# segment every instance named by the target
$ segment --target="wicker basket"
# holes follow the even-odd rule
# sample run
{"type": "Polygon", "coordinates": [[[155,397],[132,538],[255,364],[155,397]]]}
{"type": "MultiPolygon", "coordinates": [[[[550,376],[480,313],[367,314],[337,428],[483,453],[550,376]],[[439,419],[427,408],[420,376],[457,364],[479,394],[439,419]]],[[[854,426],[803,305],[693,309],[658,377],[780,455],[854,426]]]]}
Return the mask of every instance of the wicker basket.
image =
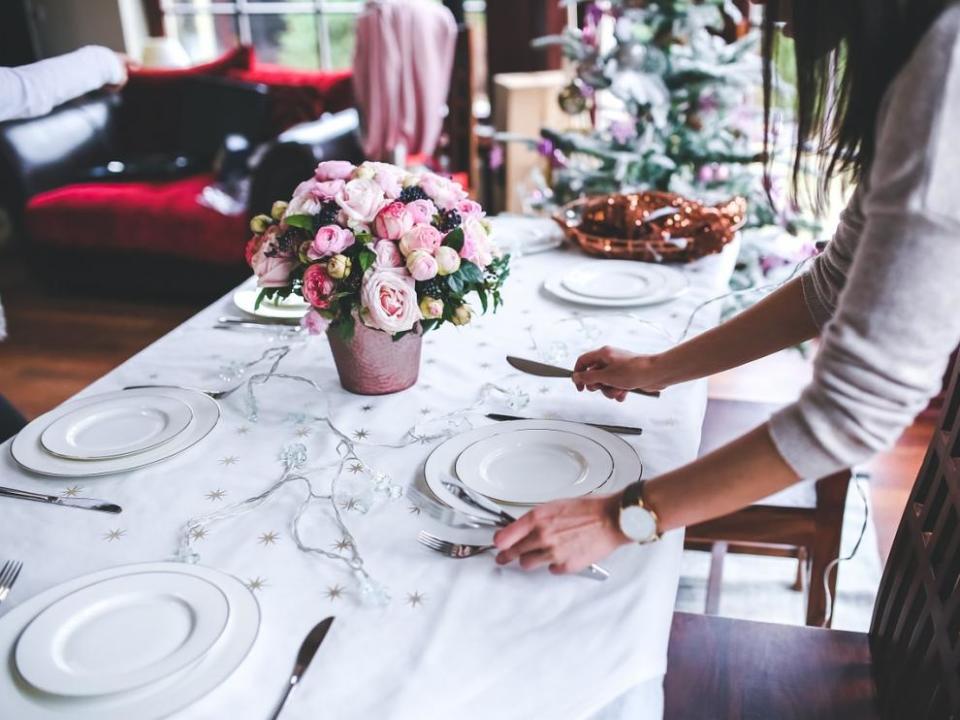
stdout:
{"type": "Polygon", "coordinates": [[[671,193],[650,191],[641,193],[587,197],[570,202],[559,209],[552,217],[563,229],[568,240],[588,254],[603,257],[662,263],[687,263],[707,255],[720,252],[744,224],[746,215],[746,200],[740,196],[718,207],[710,207],[671,193]]]}

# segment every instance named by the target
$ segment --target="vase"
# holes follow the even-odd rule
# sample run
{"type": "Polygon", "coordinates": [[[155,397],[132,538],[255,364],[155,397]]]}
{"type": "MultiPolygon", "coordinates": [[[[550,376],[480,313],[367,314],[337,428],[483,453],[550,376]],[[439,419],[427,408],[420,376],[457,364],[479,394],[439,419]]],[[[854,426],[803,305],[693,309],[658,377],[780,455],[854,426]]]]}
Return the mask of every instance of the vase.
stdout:
{"type": "Polygon", "coordinates": [[[396,340],[387,333],[369,328],[358,319],[351,339],[345,340],[332,330],[328,330],[328,338],[341,384],[347,391],[362,395],[381,395],[399,392],[413,386],[418,378],[421,354],[422,334],[419,324],[413,331],[396,340]]]}

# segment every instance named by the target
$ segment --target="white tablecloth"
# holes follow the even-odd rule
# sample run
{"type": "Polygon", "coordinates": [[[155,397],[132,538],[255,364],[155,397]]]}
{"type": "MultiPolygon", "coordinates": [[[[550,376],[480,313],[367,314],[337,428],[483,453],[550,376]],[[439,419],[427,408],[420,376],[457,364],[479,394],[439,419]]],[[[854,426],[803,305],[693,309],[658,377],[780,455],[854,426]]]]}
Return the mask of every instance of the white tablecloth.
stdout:
{"type": "MultiPolygon", "coordinates": [[[[389,588],[393,601],[380,608],[358,603],[353,580],[342,564],[300,553],[291,541],[289,523],[304,491],[292,484],[257,511],[215,526],[196,543],[201,563],[229,572],[251,584],[263,610],[261,632],[248,658],[230,679],[177,718],[265,718],[283,687],[303,635],[319,620],[332,613],[338,620],[284,713],[287,719],[571,718],[590,717],[640,682],[654,687],[664,671],[683,534],[672,532],[656,545],[621,549],[602,563],[613,573],[609,582],[498,568],[490,555],[459,561],[442,558],[419,545],[414,536],[428,522],[403,499],[380,502],[365,514],[344,510],[371,575],[389,588]]],[[[0,557],[24,560],[24,570],[4,609],[69,578],[120,564],[171,558],[184,521],[260,492],[280,476],[279,451],[292,442],[304,443],[313,469],[335,460],[332,440],[311,417],[327,402],[336,425],[356,437],[364,460],[405,486],[413,481],[432,445],[414,444],[398,450],[378,445],[399,442],[411,426],[474,403],[485,381],[524,390],[531,403],[513,414],[640,424],[646,432],[634,441],[649,478],[690,460],[696,455],[706,395],[705,382],[668,389],[659,400],[632,397],[621,406],[594,395],[578,395],[567,381],[519,376],[504,361],[505,354],[569,353],[573,347],[617,342],[646,346],[657,331],[619,311],[593,311],[553,301],[541,292],[542,279],[591,260],[567,250],[516,259],[502,310],[463,328],[446,327],[426,337],[420,383],[404,393],[376,398],[353,396],[340,389],[324,337],[295,348],[282,370],[308,376],[325,387],[327,399],[279,379],[260,390],[260,421],[248,421],[241,392],[227,399],[221,424],[201,443],[178,457],[138,472],[65,482],[33,476],[17,468],[5,447],[0,454],[0,484],[32,490],[107,498],[124,506],[122,515],[113,516],[0,498],[0,557]]],[[[213,330],[216,317],[233,311],[228,295],[89,387],[83,395],[154,381],[213,388],[222,365],[255,359],[270,343],[263,333],[213,330]]],[[[694,306],[724,291],[737,250],[684,267],[691,291],[678,301],[632,313],[678,334],[694,306]]],[[[328,508],[318,503],[304,524],[305,541],[333,549],[339,538],[328,508]]],[[[717,322],[718,303],[698,314],[695,331],[717,322]]],[[[488,422],[479,414],[471,416],[474,425],[488,422]]]]}

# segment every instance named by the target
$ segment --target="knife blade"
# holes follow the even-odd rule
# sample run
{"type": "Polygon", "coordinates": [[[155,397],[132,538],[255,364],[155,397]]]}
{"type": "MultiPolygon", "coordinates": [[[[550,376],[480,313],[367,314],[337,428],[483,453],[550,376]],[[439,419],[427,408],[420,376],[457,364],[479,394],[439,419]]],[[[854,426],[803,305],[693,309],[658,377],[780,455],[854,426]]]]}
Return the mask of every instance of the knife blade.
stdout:
{"type": "MultiPolygon", "coordinates": [[[[629,435],[641,435],[643,432],[642,428],[635,427],[577,421],[564,421],[567,422],[576,422],[580,424],[599,429],[616,434],[629,435]]],[[[494,413],[488,413],[485,417],[497,421],[511,421],[528,420],[530,419],[516,416],[494,413]]]]}
{"type": "Polygon", "coordinates": [[[307,634],[300,646],[291,676],[280,700],[271,716],[271,720],[277,720],[292,690],[299,682],[326,636],[335,618],[331,615],[319,623],[307,634]]]}
{"type": "MultiPolygon", "coordinates": [[[[512,367],[525,373],[541,377],[558,378],[571,378],[573,374],[572,370],[513,356],[507,356],[506,360],[512,367]]],[[[638,389],[628,391],[631,393],[651,397],[660,397],[660,391],[649,391],[638,389]]]]}
{"type": "Polygon", "coordinates": [[[6,487],[0,487],[0,497],[6,497],[69,507],[105,512],[114,514],[121,513],[122,509],[119,505],[95,498],[73,497],[66,497],[36,493],[19,489],[6,487]]]}

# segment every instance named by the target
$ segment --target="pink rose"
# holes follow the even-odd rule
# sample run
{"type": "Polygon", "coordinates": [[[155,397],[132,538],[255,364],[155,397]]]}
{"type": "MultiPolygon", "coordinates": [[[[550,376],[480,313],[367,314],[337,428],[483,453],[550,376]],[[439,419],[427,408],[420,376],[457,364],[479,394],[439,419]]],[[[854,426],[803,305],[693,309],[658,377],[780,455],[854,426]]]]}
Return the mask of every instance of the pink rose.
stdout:
{"type": "Polygon", "coordinates": [[[409,213],[413,216],[415,224],[430,224],[437,213],[437,208],[431,200],[425,199],[420,199],[409,202],[406,206],[409,213]]]}
{"type": "Polygon", "coordinates": [[[289,203],[285,212],[284,217],[296,215],[309,215],[313,216],[319,214],[322,208],[323,201],[311,193],[306,193],[294,197],[289,203]]]}
{"type": "Polygon", "coordinates": [[[456,209],[463,220],[474,218],[478,219],[483,217],[485,214],[481,205],[473,200],[467,199],[460,201],[457,205],[456,209]]]}
{"type": "Polygon", "coordinates": [[[436,252],[436,258],[438,269],[438,273],[442,276],[453,274],[460,268],[461,262],[460,254],[450,246],[441,246],[436,252]]]}
{"type": "Polygon", "coordinates": [[[329,297],[335,291],[335,280],[329,276],[326,267],[322,264],[315,264],[308,267],[303,276],[302,295],[314,308],[328,309],[330,303],[329,297]]]}
{"type": "Polygon", "coordinates": [[[378,162],[365,162],[360,166],[360,170],[365,174],[369,174],[372,179],[382,188],[386,196],[391,199],[395,199],[399,197],[403,188],[403,180],[408,173],[403,169],[393,164],[378,162]]]}
{"type": "Polygon", "coordinates": [[[330,322],[327,318],[325,318],[316,311],[311,308],[301,319],[300,324],[310,335],[316,335],[324,333],[329,326],[330,322]]]}
{"type": "Polygon", "coordinates": [[[405,263],[403,256],[397,244],[390,240],[379,240],[372,246],[377,255],[377,259],[375,263],[378,269],[397,268],[403,267],[405,263]]]}
{"type": "Polygon", "coordinates": [[[312,260],[318,260],[336,254],[341,253],[355,243],[355,237],[351,230],[334,225],[329,225],[319,228],[313,240],[306,250],[307,257],[312,260]]]}
{"type": "Polygon", "coordinates": [[[341,208],[347,219],[356,222],[366,224],[371,223],[387,202],[382,189],[374,180],[356,179],[347,182],[334,199],[341,208]]]}
{"type": "Polygon", "coordinates": [[[454,209],[460,201],[467,198],[467,194],[459,184],[451,180],[432,173],[426,173],[421,177],[420,182],[421,187],[431,198],[440,209],[447,210],[454,209]]]}
{"type": "Polygon", "coordinates": [[[293,194],[294,199],[302,195],[309,195],[317,199],[328,201],[334,198],[340,191],[345,184],[343,180],[333,180],[321,182],[314,179],[308,179],[298,185],[293,194]]]}
{"type": "Polygon", "coordinates": [[[363,308],[361,312],[361,319],[367,326],[392,334],[409,330],[422,318],[418,305],[414,279],[403,269],[388,269],[382,270],[370,268],[364,275],[361,288],[361,301],[363,308]]]}
{"type": "Polygon", "coordinates": [[[258,287],[283,287],[290,284],[289,276],[297,260],[288,254],[280,254],[278,239],[279,227],[273,224],[263,235],[260,243],[250,248],[252,251],[250,263],[253,270],[258,279],[258,287]]]}
{"type": "Polygon", "coordinates": [[[465,221],[462,226],[464,237],[464,242],[460,252],[461,257],[467,260],[474,262],[482,267],[486,266],[490,261],[482,263],[477,260],[483,255],[489,255],[489,241],[486,230],[482,223],[477,218],[472,218],[465,221]]]}
{"type": "Polygon", "coordinates": [[[420,224],[414,226],[404,234],[400,241],[400,248],[404,255],[408,255],[414,251],[420,249],[425,250],[433,254],[440,246],[443,240],[443,235],[437,229],[430,225],[420,224]]]}
{"type": "Polygon", "coordinates": [[[325,161],[318,164],[314,176],[317,181],[335,180],[348,180],[351,176],[356,167],[353,164],[346,161],[325,161]]]}
{"type": "Polygon", "coordinates": [[[398,240],[414,226],[414,216],[408,211],[406,206],[400,202],[392,202],[380,211],[374,223],[374,233],[377,237],[392,240],[398,240]]]}
{"type": "Polygon", "coordinates": [[[431,253],[425,250],[414,250],[407,258],[406,267],[415,280],[421,282],[429,280],[437,276],[438,269],[438,265],[436,260],[431,253]]]}

